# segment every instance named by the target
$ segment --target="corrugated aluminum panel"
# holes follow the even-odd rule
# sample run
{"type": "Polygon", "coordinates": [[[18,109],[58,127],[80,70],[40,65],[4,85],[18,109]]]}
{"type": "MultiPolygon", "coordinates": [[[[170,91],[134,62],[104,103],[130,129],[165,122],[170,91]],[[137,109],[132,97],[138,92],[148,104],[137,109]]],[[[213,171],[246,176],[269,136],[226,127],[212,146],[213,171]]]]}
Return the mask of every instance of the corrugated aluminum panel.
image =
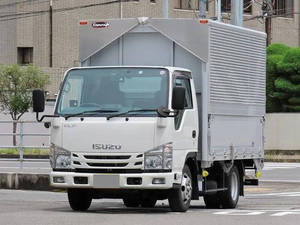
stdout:
{"type": "Polygon", "coordinates": [[[222,26],[216,23],[212,23],[210,27],[209,60],[210,58],[209,97],[209,113],[216,114],[247,115],[264,115],[265,101],[265,65],[266,61],[265,42],[265,35],[261,33],[256,32],[231,26],[222,26]],[[229,111],[226,107],[230,107],[229,111]]]}

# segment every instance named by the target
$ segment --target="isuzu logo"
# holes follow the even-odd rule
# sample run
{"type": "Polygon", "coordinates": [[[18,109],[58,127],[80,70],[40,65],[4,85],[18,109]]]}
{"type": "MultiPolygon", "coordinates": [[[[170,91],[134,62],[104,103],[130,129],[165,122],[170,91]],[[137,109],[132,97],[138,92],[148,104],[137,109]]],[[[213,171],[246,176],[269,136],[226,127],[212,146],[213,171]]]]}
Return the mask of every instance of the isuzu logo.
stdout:
{"type": "Polygon", "coordinates": [[[100,150],[119,150],[121,149],[121,145],[107,144],[93,144],[92,147],[93,149],[100,150]]]}

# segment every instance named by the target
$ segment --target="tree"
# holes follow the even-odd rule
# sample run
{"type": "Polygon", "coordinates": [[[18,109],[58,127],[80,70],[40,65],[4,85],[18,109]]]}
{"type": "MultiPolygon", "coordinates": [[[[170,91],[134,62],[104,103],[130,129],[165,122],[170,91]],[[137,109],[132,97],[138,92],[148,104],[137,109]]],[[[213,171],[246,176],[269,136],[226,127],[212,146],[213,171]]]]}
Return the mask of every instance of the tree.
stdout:
{"type": "Polygon", "coordinates": [[[278,76],[274,83],[276,92],[274,92],[275,98],[279,99],[283,107],[283,111],[290,112],[300,112],[300,47],[296,48],[292,48],[287,51],[283,57],[282,60],[277,63],[277,67],[276,72],[278,76]]]}
{"type": "Polygon", "coordinates": [[[267,72],[266,85],[266,111],[269,112],[281,112],[282,110],[282,106],[280,100],[276,94],[275,80],[278,78],[277,66],[279,62],[281,62],[286,52],[291,48],[283,44],[276,43],[271,45],[267,48],[267,69],[266,74],[267,72]]]}
{"type": "MultiPolygon", "coordinates": [[[[3,66],[0,66],[0,110],[5,113],[10,114],[13,121],[13,133],[16,133],[17,127],[17,121],[21,118],[24,113],[28,111],[32,103],[31,97],[31,93],[32,89],[37,88],[44,88],[45,84],[49,84],[49,76],[45,74],[42,70],[37,67],[33,65],[24,66],[14,65],[7,65],[3,66]]],[[[13,135],[13,145],[16,146],[16,137],[17,136],[13,135]]]]}

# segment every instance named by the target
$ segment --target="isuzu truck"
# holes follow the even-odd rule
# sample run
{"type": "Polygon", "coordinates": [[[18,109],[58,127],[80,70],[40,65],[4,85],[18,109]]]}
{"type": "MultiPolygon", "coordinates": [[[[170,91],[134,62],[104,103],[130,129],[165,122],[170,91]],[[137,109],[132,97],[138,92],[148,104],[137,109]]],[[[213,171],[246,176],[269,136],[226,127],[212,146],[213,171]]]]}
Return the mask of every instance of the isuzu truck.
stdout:
{"type": "Polygon", "coordinates": [[[51,130],[50,164],[53,170],[50,175],[50,180],[53,187],[67,189],[69,202],[72,209],[81,211],[89,209],[92,199],[107,198],[121,198],[127,207],[154,207],[158,200],[168,199],[171,210],[182,212],[188,210],[191,200],[196,200],[203,196],[207,208],[235,208],[240,197],[244,195],[244,184],[258,184],[258,178],[263,167],[264,143],[266,35],[257,31],[205,19],[156,19],[144,18],[79,21],[80,36],[79,57],[81,66],[66,71],[57,99],[54,114],[39,118],[39,112],[43,112],[45,99],[43,90],[33,90],[33,108],[37,115],[37,120],[41,121],[46,117],[53,117],[46,124],[51,130]],[[245,170],[252,171],[257,176],[252,179],[245,179],[245,170]]]}

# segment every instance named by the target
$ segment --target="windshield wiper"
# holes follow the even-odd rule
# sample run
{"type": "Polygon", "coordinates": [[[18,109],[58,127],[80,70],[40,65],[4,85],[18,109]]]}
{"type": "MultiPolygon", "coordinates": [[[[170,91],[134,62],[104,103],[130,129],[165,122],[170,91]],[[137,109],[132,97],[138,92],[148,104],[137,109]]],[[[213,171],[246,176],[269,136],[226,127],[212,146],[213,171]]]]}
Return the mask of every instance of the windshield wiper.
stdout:
{"type": "Polygon", "coordinates": [[[131,110],[121,113],[108,116],[107,119],[108,120],[114,117],[117,117],[129,114],[135,112],[155,112],[153,111],[157,112],[157,109],[141,109],[137,110],[131,110]]]}
{"type": "Polygon", "coordinates": [[[107,113],[120,112],[117,110],[108,110],[101,109],[97,110],[85,111],[79,113],[73,114],[68,114],[64,116],[66,120],[71,117],[74,117],[90,113],[107,113]]]}

